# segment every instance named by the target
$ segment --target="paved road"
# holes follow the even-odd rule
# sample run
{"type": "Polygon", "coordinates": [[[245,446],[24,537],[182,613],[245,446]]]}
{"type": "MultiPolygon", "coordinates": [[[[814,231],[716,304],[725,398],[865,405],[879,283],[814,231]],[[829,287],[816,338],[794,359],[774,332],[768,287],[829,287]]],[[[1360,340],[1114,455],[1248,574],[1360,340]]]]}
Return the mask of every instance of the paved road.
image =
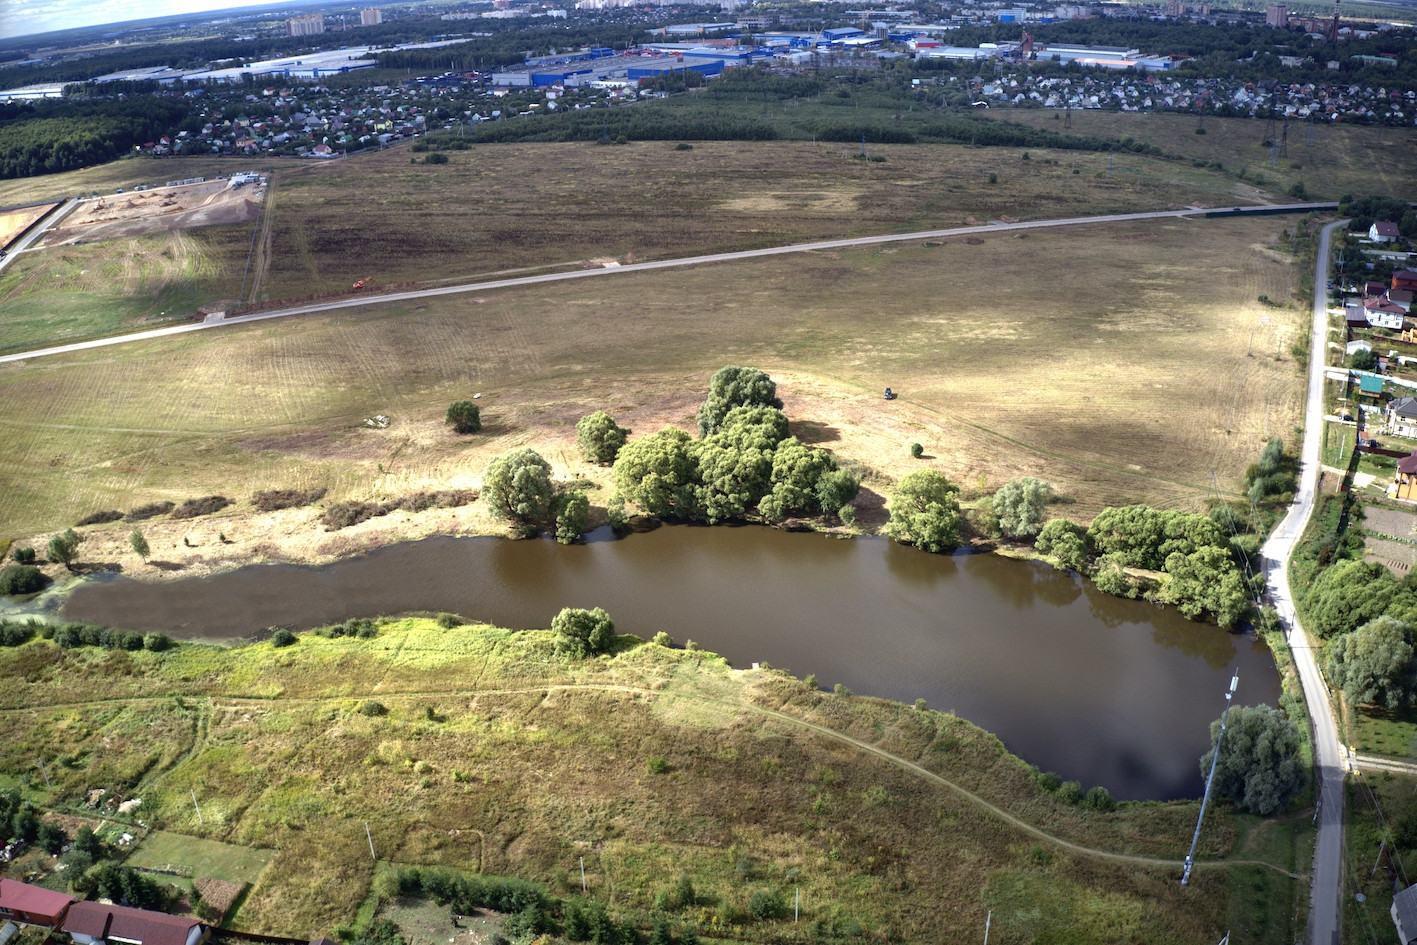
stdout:
{"type": "Polygon", "coordinates": [[[79,203],[79,198],[71,198],[42,218],[40,222],[32,227],[30,231],[13,244],[8,253],[0,262],[0,272],[10,265],[20,253],[30,249],[32,245],[50,229],[77,207],[79,203]]]}
{"type": "Polygon", "coordinates": [[[1336,945],[1340,942],[1341,921],[1340,898],[1343,857],[1344,778],[1347,755],[1339,739],[1326,685],[1317,665],[1311,640],[1297,620],[1286,567],[1294,547],[1305,528],[1315,502],[1323,429],[1323,399],[1328,328],[1326,280],[1332,232],[1347,221],[1326,225],[1321,233],[1316,264],[1311,351],[1304,440],[1301,455],[1300,487],[1292,508],[1262,549],[1269,594],[1283,622],[1302,683],[1312,723],[1319,790],[1318,832],[1312,874],[1310,914],[1305,942],[1311,945],[1336,945]]]}
{"type": "MultiPolygon", "coordinates": [[[[1185,210],[1122,214],[994,224],[852,238],[672,259],[606,268],[581,270],[401,292],[347,298],[207,322],[192,323],[0,356],[0,363],[32,359],[260,321],[334,311],[341,309],[569,280],[736,261],[794,253],[832,250],[880,244],[1035,229],[1201,216],[1214,210],[1191,208],[1185,210]]],[[[1297,212],[1332,209],[1334,204],[1300,204],[1235,208],[1237,215],[1297,212]]]]}

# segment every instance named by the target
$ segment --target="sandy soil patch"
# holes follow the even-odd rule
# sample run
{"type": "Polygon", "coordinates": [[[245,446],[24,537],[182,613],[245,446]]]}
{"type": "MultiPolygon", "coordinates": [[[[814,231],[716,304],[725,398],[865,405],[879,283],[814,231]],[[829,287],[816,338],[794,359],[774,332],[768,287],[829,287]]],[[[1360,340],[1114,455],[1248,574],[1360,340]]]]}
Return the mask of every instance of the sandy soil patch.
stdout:
{"type": "Polygon", "coordinates": [[[255,221],[264,195],[264,188],[250,185],[236,188],[221,180],[180,187],[164,188],[105,196],[84,201],[60,226],[46,235],[41,246],[50,247],[75,243],[174,231],[198,227],[255,221]]]}
{"type": "Polygon", "coordinates": [[[54,208],[56,204],[51,203],[38,206],[0,212],[0,248],[5,248],[16,237],[35,222],[54,208]]]}

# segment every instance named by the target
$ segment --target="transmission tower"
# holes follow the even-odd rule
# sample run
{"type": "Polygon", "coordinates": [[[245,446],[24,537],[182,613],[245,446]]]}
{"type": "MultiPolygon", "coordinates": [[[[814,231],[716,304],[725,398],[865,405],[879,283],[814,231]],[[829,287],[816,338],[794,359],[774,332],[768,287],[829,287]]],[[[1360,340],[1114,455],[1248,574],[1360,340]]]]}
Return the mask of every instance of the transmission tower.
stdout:
{"type": "Polygon", "coordinates": [[[1194,863],[1194,856],[1209,797],[1210,797],[1214,776],[1226,727],[1229,709],[1238,684],[1238,668],[1232,678],[1229,690],[1225,695],[1226,707],[1222,714],[1220,730],[1212,757],[1212,763],[1195,831],[1189,853],[1186,857],[1181,885],[1186,886],[1194,863]]]}
{"type": "Polygon", "coordinates": [[[1278,155],[1280,157],[1287,157],[1287,143],[1289,123],[1285,121],[1282,126],[1278,155]]]}
{"type": "Polygon", "coordinates": [[[1065,100],[1064,129],[1071,129],[1072,127],[1071,104],[1065,93],[1065,100]]]}
{"type": "Polygon", "coordinates": [[[1306,146],[1312,147],[1314,143],[1315,122],[1311,116],[1308,123],[1306,138],[1306,146]]]}
{"type": "Polygon", "coordinates": [[[1269,113],[1262,140],[1262,147],[1271,147],[1275,141],[1277,128],[1276,116],[1277,92],[1272,92],[1269,113]]]}

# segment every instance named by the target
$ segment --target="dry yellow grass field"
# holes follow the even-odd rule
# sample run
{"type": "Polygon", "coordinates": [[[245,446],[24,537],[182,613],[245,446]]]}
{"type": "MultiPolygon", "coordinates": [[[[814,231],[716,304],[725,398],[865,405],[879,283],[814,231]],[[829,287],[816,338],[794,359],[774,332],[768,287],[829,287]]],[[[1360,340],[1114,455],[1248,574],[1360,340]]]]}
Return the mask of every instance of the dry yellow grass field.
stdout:
{"type": "MultiPolygon", "coordinates": [[[[713,370],[726,363],[752,363],[773,373],[803,436],[867,467],[875,492],[919,464],[907,455],[911,441],[924,443],[931,464],[970,487],[1031,473],[1048,479],[1077,503],[1068,513],[1085,519],[1105,505],[1136,501],[1190,508],[1201,506],[1212,481],[1230,488],[1270,435],[1290,435],[1299,415],[1301,376],[1288,351],[1306,320],[1303,305],[1265,306],[1256,299],[1288,300],[1295,289],[1295,266],[1271,245],[1287,220],[1175,220],[990,237],[979,243],[911,244],[611,277],[291,319],[1,367],[0,522],[16,537],[63,527],[92,510],[219,492],[242,500],[251,489],[328,487],[330,500],[403,494],[421,487],[474,485],[489,458],[519,444],[540,448],[564,475],[605,476],[576,458],[574,420],[601,407],[641,434],[670,422],[688,426],[713,370]],[[460,439],[442,424],[448,402],[483,392],[484,433],[460,439]],[[363,427],[362,419],[381,413],[394,418],[387,430],[363,427]],[[885,404],[879,392],[889,384],[902,398],[885,404]]],[[[338,553],[365,533],[381,541],[400,534],[393,520],[370,521],[329,547],[310,510],[281,517],[244,516],[240,505],[223,517],[184,526],[225,531],[238,542],[222,555],[338,553]]],[[[464,512],[424,513],[407,524],[412,530],[486,529],[475,505],[464,512]]],[[[92,529],[95,542],[107,534],[121,556],[123,526],[92,529]]],[[[163,544],[181,545],[183,522],[163,544]]]]}

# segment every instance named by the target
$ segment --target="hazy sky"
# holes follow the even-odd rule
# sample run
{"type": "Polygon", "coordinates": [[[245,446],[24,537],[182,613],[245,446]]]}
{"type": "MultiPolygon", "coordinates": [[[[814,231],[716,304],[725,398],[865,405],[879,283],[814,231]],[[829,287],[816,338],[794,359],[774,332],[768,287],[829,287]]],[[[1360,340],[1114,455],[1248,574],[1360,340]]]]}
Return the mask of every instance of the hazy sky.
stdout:
{"type": "Polygon", "coordinates": [[[202,12],[232,7],[279,2],[279,0],[101,0],[0,0],[0,38],[156,17],[202,12]]]}

